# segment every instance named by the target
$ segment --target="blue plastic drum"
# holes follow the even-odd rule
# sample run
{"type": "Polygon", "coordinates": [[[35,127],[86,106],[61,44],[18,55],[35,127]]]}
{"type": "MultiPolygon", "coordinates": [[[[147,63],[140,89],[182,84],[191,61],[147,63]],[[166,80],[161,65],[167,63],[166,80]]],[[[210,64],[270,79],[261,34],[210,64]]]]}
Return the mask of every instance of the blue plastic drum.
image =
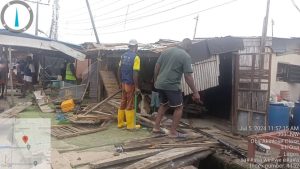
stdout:
{"type": "MultiPolygon", "coordinates": [[[[269,122],[268,130],[271,131],[287,130],[289,127],[289,119],[290,117],[289,112],[289,108],[288,107],[281,104],[271,104],[269,105],[268,124],[269,122]]],[[[299,119],[300,117],[300,110],[299,112],[299,119]]]]}

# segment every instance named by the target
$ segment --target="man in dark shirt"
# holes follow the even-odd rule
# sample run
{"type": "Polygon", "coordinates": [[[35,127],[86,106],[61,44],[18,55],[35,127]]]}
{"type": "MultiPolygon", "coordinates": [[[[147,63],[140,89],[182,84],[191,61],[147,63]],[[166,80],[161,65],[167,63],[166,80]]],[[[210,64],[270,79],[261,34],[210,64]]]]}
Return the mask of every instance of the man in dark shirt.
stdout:
{"type": "Polygon", "coordinates": [[[181,89],[181,80],[183,73],[185,80],[193,92],[193,101],[200,103],[200,96],[197,89],[195,87],[193,77],[192,75],[193,71],[191,65],[191,56],[187,53],[191,48],[192,43],[190,39],[184,39],[178,47],[170,48],[163,52],[157,61],[155,68],[154,77],[155,83],[155,87],[158,91],[161,102],[158,113],[153,130],[154,133],[160,131],[160,123],[165,113],[170,107],[174,108],[173,121],[169,135],[171,137],[186,137],[182,134],[177,132],[176,129],[178,125],[182,115],[183,107],[183,99],[181,89]]]}

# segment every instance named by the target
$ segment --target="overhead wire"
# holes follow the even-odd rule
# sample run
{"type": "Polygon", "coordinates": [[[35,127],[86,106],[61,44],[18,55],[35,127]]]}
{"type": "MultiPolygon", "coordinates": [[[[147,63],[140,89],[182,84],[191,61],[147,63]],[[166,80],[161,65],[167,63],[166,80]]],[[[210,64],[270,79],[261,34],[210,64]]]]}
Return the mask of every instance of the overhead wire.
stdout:
{"type": "Polygon", "coordinates": [[[293,5],[298,11],[299,13],[300,11],[300,9],[297,5],[294,0],[291,0],[291,1],[293,5]]]}
{"type": "Polygon", "coordinates": [[[195,0],[182,4],[169,8],[165,10],[160,11],[150,14],[141,16],[134,18],[130,18],[125,21],[121,21],[115,22],[111,24],[106,25],[98,27],[96,28],[104,28],[111,27],[113,26],[122,24],[129,21],[134,22],[134,21],[149,17],[163,13],[173,10],[177,9],[178,8],[183,7],[187,5],[189,5],[195,2],[200,1],[198,0],[195,0]]]}
{"type": "Polygon", "coordinates": [[[125,30],[120,31],[106,32],[101,33],[101,35],[110,34],[114,34],[119,33],[126,32],[134,30],[142,29],[158,25],[170,22],[181,19],[187,17],[204,12],[210,10],[223,6],[230,4],[236,1],[239,1],[237,0],[232,0],[221,4],[210,7],[205,9],[190,13],[189,14],[178,17],[163,21],[151,24],[146,25],[139,27],[132,28],[125,30]]]}
{"type": "MultiPolygon", "coordinates": [[[[65,11],[69,13],[67,14],[78,14],[79,11],[86,10],[87,9],[86,6],[81,6],[81,7],[73,9],[73,8],[68,7],[67,9],[71,9],[69,10],[65,11]]],[[[93,4],[99,3],[99,0],[95,0],[95,1],[90,2],[90,5],[95,5],[93,4]]],[[[68,15],[68,17],[72,17],[74,15],[68,15]]],[[[81,1],[85,3],[84,1],[86,0],[81,0],[81,1]]],[[[106,0],[101,0],[101,2],[104,1],[106,0]]],[[[80,0],[78,0],[76,0],[78,1],[80,0]]]]}
{"type": "MultiPolygon", "coordinates": [[[[119,12],[117,11],[124,8],[128,8],[128,5],[131,6],[142,2],[146,0],[140,0],[140,1],[133,3],[128,4],[124,6],[118,8],[104,13],[96,15],[94,15],[94,19],[96,22],[96,18],[100,18],[98,17],[108,15],[115,12],[119,12]]],[[[72,23],[86,23],[90,22],[85,19],[81,19],[79,20],[73,20],[76,21],[72,23]]],[[[93,13],[97,13],[97,11],[93,11],[93,13]]]]}
{"type": "Polygon", "coordinates": [[[117,10],[128,8],[128,6],[131,6],[136,5],[144,1],[147,1],[145,0],[139,0],[139,1],[132,3],[126,5],[116,9],[103,13],[99,14],[100,15],[95,15],[94,18],[96,18],[100,16],[103,16],[108,15],[112,13],[119,11],[117,10]]]}
{"type": "MultiPolygon", "coordinates": [[[[104,9],[102,8],[104,8],[112,5],[122,0],[116,0],[112,2],[100,7],[94,10],[104,9]]],[[[85,14],[88,14],[88,11],[85,12],[77,13],[74,15],[67,17],[66,18],[74,17],[79,16],[81,16],[85,14]]]]}
{"type": "MultiPolygon", "coordinates": [[[[199,1],[197,0],[193,0],[195,1],[191,1],[187,3],[178,5],[174,7],[168,9],[164,11],[160,11],[153,14],[153,13],[149,15],[149,16],[152,15],[158,15],[156,14],[166,12],[172,10],[172,8],[174,9],[187,5],[196,1],[199,1]]],[[[104,25],[106,26],[96,27],[99,28],[110,27],[115,25],[119,25],[124,23],[127,21],[120,21],[113,23],[113,25],[108,25],[110,26],[104,25]]],[[[65,29],[78,30],[87,31],[85,30],[90,30],[94,29],[91,27],[87,28],[83,28],[77,29],[78,28],[73,29],[75,28],[64,27],[65,29]]],[[[138,8],[140,9],[135,10],[129,14],[128,15],[129,15],[138,11],[142,10],[143,9],[147,9],[145,8],[150,6],[145,6],[147,7],[138,8]]],[[[145,17],[148,17],[148,15],[147,16],[143,15],[143,16],[138,17],[138,19],[141,19],[145,17]]],[[[178,3],[176,2],[185,1],[183,0],[176,0],[178,1],[174,1],[173,4],[178,3]]],[[[166,6],[164,5],[165,6],[161,6],[155,9],[159,9],[166,6]]],[[[88,22],[84,22],[84,23],[88,23],[91,21],[86,21],[88,22]]],[[[152,3],[152,5],[155,4],[159,4],[157,3],[152,3]]],[[[75,24],[72,22],[68,23],[71,24],[75,24]]],[[[150,11],[149,9],[148,11],[144,12],[146,13],[150,11]]],[[[95,20],[96,23],[99,20],[95,20]]],[[[159,2],[165,1],[166,0],[163,0],[159,2]]],[[[125,13],[125,15],[121,15],[123,16],[127,15],[125,13]]],[[[131,20],[133,19],[128,19],[131,20]]],[[[67,22],[69,22],[68,20],[67,22]]]]}
{"type": "MultiPolygon", "coordinates": [[[[239,0],[231,0],[218,5],[212,6],[208,8],[194,12],[178,17],[174,18],[159,22],[142,26],[119,31],[106,32],[102,32],[102,34],[100,30],[100,33],[102,35],[113,34],[125,32],[136,30],[142,29],[158,25],[167,23],[184,18],[197,14],[207,11],[223,6],[230,4],[239,0]]],[[[92,35],[92,31],[90,34],[70,33],[65,33],[68,34],[76,36],[88,36],[92,35]]]]}
{"type": "MultiPolygon", "coordinates": [[[[163,2],[167,0],[162,0],[157,2],[156,2],[143,7],[129,12],[127,15],[131,15],[137,12],[150,7],[163,2]]],[[[101,17],[96,17],[94,18],[95,22],[104,21],[113,19],[126,16],[126,14],[120,14],[122,15],[113,16],[100,19],[96,19],[99,18],[101,17]]],[[[86,20],[81,19],[83,20],[78,20],[75,22],[71,22],[75,24],[83,23],[87,23],[90,22],[85,19],[86,20]]],[[[158,7],[154,9],[158,10],[156,9],[160,9],[167,6],[165,5],[161,6],[158,7]]],[[[177,0],[172,2],[173,4],[179,2],[184,0],[177,0]]],[[[152,11],[154,10],[148,10],[144,12],[143,13],[153,12],[152,11]]]]}

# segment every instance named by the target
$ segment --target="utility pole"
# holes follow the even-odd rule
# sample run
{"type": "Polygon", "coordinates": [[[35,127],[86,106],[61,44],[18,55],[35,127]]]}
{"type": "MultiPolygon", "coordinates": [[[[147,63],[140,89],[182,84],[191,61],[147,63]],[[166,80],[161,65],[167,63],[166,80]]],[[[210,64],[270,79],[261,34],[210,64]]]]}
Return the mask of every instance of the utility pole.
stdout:
{"type": "Polygon", "coordinates": [[[266,15],[264,18],[264,22],[263,27],[261,41],[261,53],[264,53],[265,51],[265,47],[267,34],[268,20],[269,16],[270,0],[267,0],[267,4],[266,15]]]}
{"type": "Polygon", "coordinates": [[[100,43],[97,31],[95,25],[92,13],[90,7],[89,2],[90,1],[86,0],[86,2],[89,13],[93,28],[97,43],[100,44],[100,43]]]}
{"type": "Polygon", "coordinates": [[[11,47],[8,47],[9,62],[9,75],[10,79],[9,77],[10,83],[10,87],[11,97],[11,101],[12,103],[10,104],[14,105],[13,89],[13,81],[12,77],[13,73],[12,58],[12,52],[11,54],[12,50],[11,47]]]}
{"type": "Polygon", "coordinates": [[[37,36],[39,31],[38,30],[38,22],[39,16],[38,18],[39,14],[39,5],[49,5],[50,0],[49,2],[48,0],[48,4],[40,2],[42,1],[40,0],[35,1],[29,0],[23,0],[31,3],[36,3],[37,7],[36,8],[36,14],[35,18],[36,16],[35,34],[37,36]]]}
{"type": "Polygon", "coordinates": [[[52,21],[50,29],[50,33],[49,37],[52,39],[57,40],[58,36],[58,27],[59,11],[59,0],[54,0],[53,4],[52,8],[53,6],[52,17],[52,21]]]}
{"type": "Polygon", "coordinates": [[[272,21],[272,38],[274,34],[273,35],[274,31],[273,33],[274,26],[275,24],[273,18],[272,21]]]}
{"type": "Polygon", "coordinates": [[[193,39],[195,39],[197,28],[199,16],[198,14],[196,18],[193,18],[196,20],[194,32],[193,39]]]}
{"type": "Polygon", "coordinates": [[[38,18],[39,14],[39,5],[40,1],[37,1],[36,6],[37,4],[36,11],[36,20],[35,31],[35,35],[38,36],[38,20],[39,16],[38,18]]]}

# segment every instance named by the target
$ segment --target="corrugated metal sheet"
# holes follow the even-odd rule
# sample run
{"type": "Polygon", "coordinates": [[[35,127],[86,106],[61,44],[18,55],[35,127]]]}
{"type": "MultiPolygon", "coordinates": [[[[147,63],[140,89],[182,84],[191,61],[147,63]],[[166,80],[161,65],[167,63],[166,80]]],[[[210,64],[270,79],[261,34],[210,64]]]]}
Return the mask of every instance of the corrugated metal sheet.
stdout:
{"type": "MultiPolygon", "coordinates": [[[[202,91],[206,89],[214,87],[219,85],[219,79],[218,79],[220,74],[219,67],[219,63],[220,63],[218,55],[214,55],[214,56],[206,60],[199,62],[196,63],[192,65],[194,81],[195,81],[195,85],[198,90],[198,91],[202,91]]],[[[181,83],[182,90],[184,93],[184,95],[188,95],[192,93],[191,89],[189,87],[185,81],[183,76],[181,83]]]]}

